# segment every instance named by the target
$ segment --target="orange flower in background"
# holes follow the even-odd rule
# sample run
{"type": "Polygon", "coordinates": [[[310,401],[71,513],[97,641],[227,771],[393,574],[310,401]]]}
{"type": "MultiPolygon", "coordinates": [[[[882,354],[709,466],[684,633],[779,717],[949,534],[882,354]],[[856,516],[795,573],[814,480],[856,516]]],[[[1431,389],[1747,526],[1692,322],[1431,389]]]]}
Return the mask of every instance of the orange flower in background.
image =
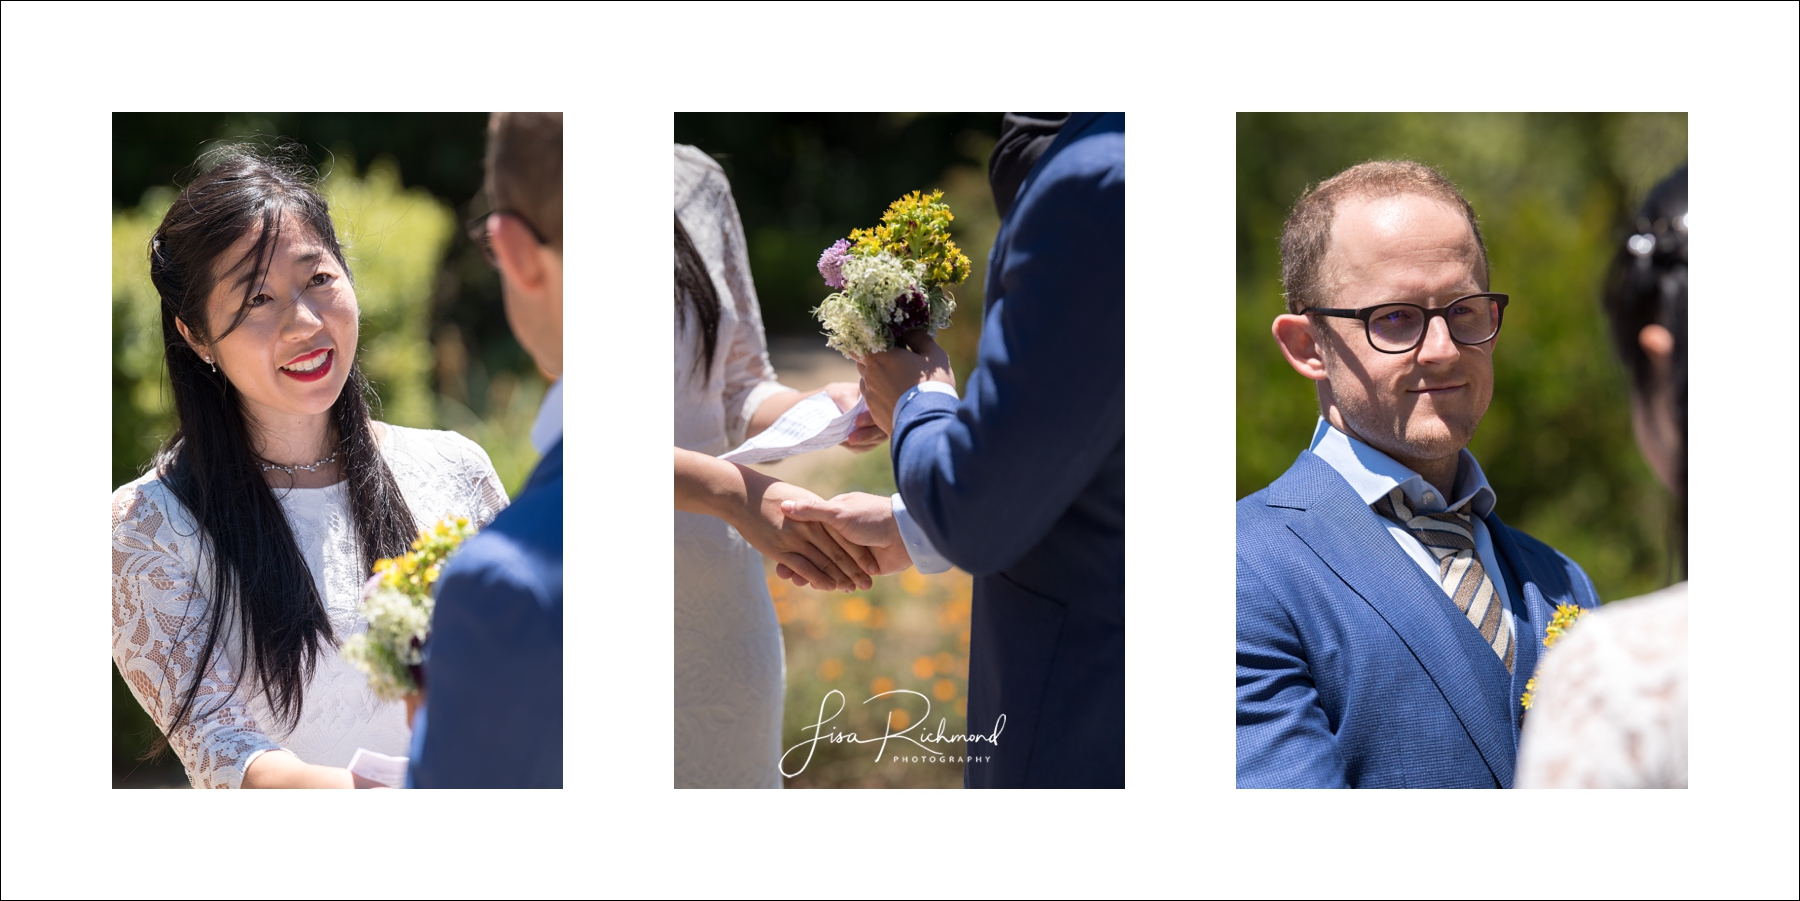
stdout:
{"type": "Polygon", "coordinates": [[[956,665],[954,657],[949,652],[941,652],[934,658],[934,668],[936,673],[941,675],[948,674],[954,669],[956,665]]]}
{"type": "Polygon", "coordinates": [[[913,675],[921,680],[930,678],[935,672],[935,664],[933,658],[926,656],[919,656],[913,661],[912,668],[913,675]]]}
{"type": "Polygon", "coordinates": [[[962,698],[958,698],[956,702],[955,708],[958,716],[967,718],[967,697],[962,698]]]}
{"type": "Polygon", "coordinates": [[[824,681],[834,681],[842,675],[844,670],[844,666],[840,659],[834,657],[821,662],[817,670],[819,678],[824,681]]]}
{"type": "Polygon", "coordinates": [[[845,622],[860,623],[867,621],[870,617],[871,607],[865,598],[858,596],[839,601],[837,608],[838,617],[845,622]]]}
{"type": "Polygon", "coordinates": [[[948,679],[939,679],[934,683],[933,690],[934,697],[941,701],[949,701],[957,696],[957,688],[955,683],[948,679]]]}
{"type": "Polygon", "coordinates": [[[825,639],[829,633],[829,625],[822,619],[810,619],[808,623],[806,633],[808,638],[816,641],[825,639]]]}
{"type": "Polygon", "coordinates": [[[788,582],[770,575],[767,579],[769,590],[772,598],[782,598],[788,593],[790,586],[788,582]]]}
{"type": "Polygon", "coordinates": [[[890,712],[889,717],[889,731],[897,731],[905,729],[910,725],[910,717],[904,710],[895,710],[890,712]]]}
{"type": "Polygon", "coordinates": [[[877,677],[871,684],[871,695],[879,695],[894,690],[895,684],[893,680],[887,677],[877,677]]]}
{"type": "Polygon", "coordinates": [[[857,639],[852,648],[852,652],[857,659],[866,661],[872,658],[875,650],[873,642],[867,638],[857,639]]]}
{"type": "Polygon", "coordinates": [[[872,629],[883,629],[889,627],[889,618],[886,610],[881,607],[876,607],[871,611],[870,620],[867,626],[872,629]]]}
{"type": "Polygon", "coordinates": [[[915,596],[923,595],[929,587],[929,582],[925,576],[921,574],[915,569],[909,568],[900,574],[901,587],[907,594],[915,596]]]}

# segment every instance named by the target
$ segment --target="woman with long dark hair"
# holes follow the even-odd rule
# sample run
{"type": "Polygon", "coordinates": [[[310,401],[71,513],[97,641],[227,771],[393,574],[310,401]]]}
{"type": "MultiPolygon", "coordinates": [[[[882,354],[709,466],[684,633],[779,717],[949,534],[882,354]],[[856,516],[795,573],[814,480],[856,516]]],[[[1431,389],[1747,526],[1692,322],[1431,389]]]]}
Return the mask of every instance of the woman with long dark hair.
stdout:
{"type": "Polygon", "coordinates": [[[420,528],[452,514],[487,523],[508,501],[484,451],[458,434],[393,427],[371,420],[370,388],[357,363],[359,308],[351,274],[325,200],[291,151],[224,150],[175,200],[149,242],[150,274],[160,300],[166,364],[178,425],[145,474],[113,495],[113,655],[122,677],[165,736],[154,752],[173,748],[195,787],[351,787],[358,782],[346,768],[358,748],[396,756],[405,755],[410,731],[404,704],[379,701],[336,648],[365,626],[356,609],[374,561],[406,551],[420,528]]]}
{"type": "MultiPolygon", "coordinates": [[[[1517,786],[1546,788],[1686,788],[1688,783],[1687,710],[1688,591],[1685,580],[1652,594],[1612,603],[1578,621],[1544,658],[1522,736],[1517,786]]],[[[1687,458],[1687,170],[1685,166],[1651,190],[1614,258],[1603,299],[1612,340],[1630,375],[1633,427],[1641,453],[1673,496],[1671,570],[1679,563],[1685,577],[1687,458]]]]}

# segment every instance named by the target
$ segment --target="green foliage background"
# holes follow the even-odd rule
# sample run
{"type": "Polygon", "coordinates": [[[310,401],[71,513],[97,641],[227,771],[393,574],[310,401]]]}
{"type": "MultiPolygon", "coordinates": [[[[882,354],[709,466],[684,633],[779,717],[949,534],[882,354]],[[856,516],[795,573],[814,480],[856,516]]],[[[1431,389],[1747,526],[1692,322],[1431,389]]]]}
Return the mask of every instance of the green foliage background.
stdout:
{"type": "Polygon", "coordinates": [[[1497,511],[1508,523],[1548,542],[1584,566],[1604,599],[1628,598],[1670,581],[1670,499],[1636,449],[1631,429],[1626,378],[1605,335],[1599,300],[1603,274],[1643,193],[1687,160],[1686,113],[1454,114],[1243,114],[1236,121],[1237,228],[1236,489],[1240,498],[1275,480],[1305,447],[1318,416],[1314,387],[1287,367],[1268,330],[1283,309],[1278,244],[1285,213],[1304,188],[1366,159],[1408,158],[1436,166],[1458,183],[1478,213],[1493,265],[1492,289],[1513,297],[1497,349],[1495,399],[1470,446],[1499,495],[1497,511]]]}
{"type": "MultiPolygon", "coordinates": [[[[518,492],[537,459],[528,433],[547,384],[506,326],[497,278],[458,224],[487,208],[481,190],[486,114],[118,114],[114,117],[112,486],[137,479],[174,426],[163,355],[160,306],[148,274],[148,240],[181,185],[197,174],[196,161],[215,143],[250,140],[270,147],[287,138],[300,143],[323,175],[322,184],[349,261],[362,314],[358,356],[379,397],[378,418],[401,426],[458,430],[486,450],[510,495],[518,492]],[[372,161],[359,171],[358,152],[372,161]]],[[[136,761],[156,729],[114,671],[114,785],[186,784],[173,754],[146,765],[136,761]]]]}

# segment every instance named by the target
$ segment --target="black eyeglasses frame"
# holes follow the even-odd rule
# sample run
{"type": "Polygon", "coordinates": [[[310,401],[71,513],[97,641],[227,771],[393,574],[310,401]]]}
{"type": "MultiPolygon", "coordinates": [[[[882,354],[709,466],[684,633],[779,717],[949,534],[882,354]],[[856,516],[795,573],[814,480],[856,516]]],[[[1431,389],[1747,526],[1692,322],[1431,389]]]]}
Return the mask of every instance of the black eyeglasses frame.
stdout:
{"type": "Polygon", "coordinates": [[[1478,341],[1464,341],[1457,338],[1446,319],[1447,331],[1454,343],[1466,346],[1475,346],[1492,341],[1497,335],[1503,323],[1505,309],[1510,299],[1508,294],[1494,292],[1480,292],[1459,297],[1442,307],[1433,309],[1410,303],[1384,303],[1356,309],[1330,308],[1308,308],[1302,313],[1359,320],[1364,324],[1365,337],[1371,347],[1379,352],[1391,354],[1410,353],[1421,345],[1428,333],[1432,318],[1447,316],[1448,311],[1457,304],[1473,298],[1488,298],[1495,301],[1497,308],[1493,333],[1478,341]],[[1398,306],[1410,307],[1420,311],[1425,318],[1418,337],[1413,344],[1405,348],[1391,350],[1380,347],[1374,341],[1370,321],[1375,311],[1398,306]]]}

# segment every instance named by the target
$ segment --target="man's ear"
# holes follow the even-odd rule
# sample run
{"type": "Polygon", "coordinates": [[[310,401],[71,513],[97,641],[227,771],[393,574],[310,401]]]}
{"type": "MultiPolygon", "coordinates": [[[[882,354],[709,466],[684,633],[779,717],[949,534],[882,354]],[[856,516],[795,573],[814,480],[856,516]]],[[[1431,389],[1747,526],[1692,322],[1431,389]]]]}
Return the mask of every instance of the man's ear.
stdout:
{"type": "Polygon", "coordinates": [[[525,226],[511,216],[502,215],[489,218],[488,233],[497,262],[503,274],[516,288],[528,293],[537,293],[544,289],[548,274],[544,261],[538,251],[540,247],[536,239],[525,226]]]}
{"type": "Polygon", "coordinates": [[[1667,327],[1655,323],[1642,327],[1639,334],[1639,342],[1655,370],[1660,374],[1666,372],[1670,367],[1674,346],[1673,336],[1667,327]]]}
{"type": "Polygon", "coordinates": [[[1328,378],[1323,357],[1323,348],[1308,316],[1296,314],[1283,314],[1275,318],[1272,325],[1272,333],[1286,360],[1298,373],[1313,381],[1324,381],[1328,378]]]}

